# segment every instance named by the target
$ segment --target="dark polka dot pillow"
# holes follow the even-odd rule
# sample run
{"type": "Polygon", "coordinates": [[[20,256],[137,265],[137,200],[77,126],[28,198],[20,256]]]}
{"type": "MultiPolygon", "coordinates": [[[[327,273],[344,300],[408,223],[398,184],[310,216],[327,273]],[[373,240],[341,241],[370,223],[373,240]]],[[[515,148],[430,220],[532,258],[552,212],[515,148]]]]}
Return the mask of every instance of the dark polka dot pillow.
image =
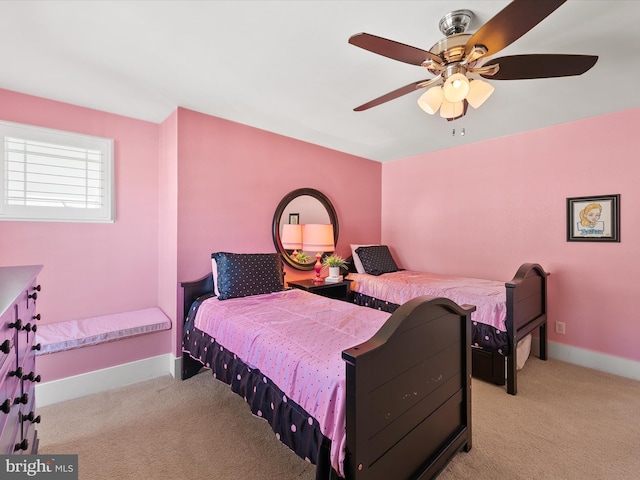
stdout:
{"type": "Polygon", "coordinates": [[[376,275],[380,275],[386,273],[395,272],[399,270],[387,246],[385,245],[378,245],[374,246],[360,247],[355,250],[362,263],[364,269],[367,274],[376,275]]]}
{"type": "Polygon", "coordinates": [[[212,253],[212,258],[216,260],[218,289],[220,293],[218,297],[221,300],[275,292],[284,290],[284,277],[282,260],[280,254],[276,253],[262,254],[240,254],[221,252],[212,253]]]}

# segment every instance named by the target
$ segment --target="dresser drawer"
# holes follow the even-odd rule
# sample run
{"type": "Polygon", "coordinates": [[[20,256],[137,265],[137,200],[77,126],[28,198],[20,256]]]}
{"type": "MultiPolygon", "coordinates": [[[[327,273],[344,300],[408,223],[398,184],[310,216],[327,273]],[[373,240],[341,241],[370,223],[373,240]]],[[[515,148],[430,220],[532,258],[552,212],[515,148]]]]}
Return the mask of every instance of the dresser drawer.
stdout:
{"type": "Polygon", "coordinates": [[[15,376],[10,376],[11,372],[15,372],[15,369],[3,369],[2,376],[2,395],[0,398],[0,406],[2,406],[2,411],[0,411],[0,438],[1,440],[0,451],[9,453],[13,453],[14,440],[19,437],[20,427],[20,412],[21,404],[16,404],[14,401],[22,395],[22,381],[15,376]]]}
{"type": "Polygon", "coordinates": [[[18,309],[18,316],[22,319],[24,323],[32,321],[32,315],[35,310],[35,306],[40,289],[36,279],[35,279],[29,283],[20,294],[16,302],[18,309]]]}
{"type": "Polygon", "coordinates": [[[19,417],[21,424],[21,441],[27,440],[27,442],[22,445],[29,448],[20,451],[23,453],[31,453],[32,446],[34,445],[32,439],[35,435],[34,433],[36,428],[35,424],[40,422],[40,417],[35,415],[35,400],[33,384],[31,382],[27,382],[24,386],[25,390],[29,384],[31,388],[25,392],[29,394],[29,402],[25,405],[21,405],[19,417]]]}
{"type": "Polygon", "coordinates": [[[17,417],[20,406],[15,403],[16,398],[19,398],[22,394],[22,380],[11,374],[16,372],[15,366],[12,368],[6,368],[7,364],[0,372],[2,383],[0,391],[0,430],[2,430],[5,424],[10,421],[10,418],[17,417]]]}
{"type": "Polygon", "coordinates": [[[8,420],[5,424],[0,434],[0,454],[15,454],[15,445],[21,441],[20,434],[20,427],[19,418],[20,410],[17,405],[11,408],[11,412],[8,416],[8,420]]]}
{"type": "Polygon", "coordinates": [[[18,358],[18,366],[22,364],[24,358],[28,356],[30,347],[35,337],[35,333],[34,329],[37,329],[36,318],[36,306],[38,291],[39,288],[34,280],[27,288],[23,290],[17,303],[18,309],[17,313],[20,327],[16,332],[16,346],[18,358]]]}
{"type": "MultiPolygon", "coordinates": [[[[22,377],[23,381],[22,386],[23,393],[34,389],[34,385],[40,381],[40,377],[38,375],[36,371],[36,362],[35,355],[32,353],[25,358],[21,366],[22,368],[22,377]]],[[[32,341],[28,344],[31,352],[32,341]]]]}
{"type": "Polygon", "coordinates": [[[14,328],[10,328],[9,325],[14,322],[15,312],[15,308],[8,310],[5,314],[0,317],[0,370],[2,369],[5,362],[8,361],[13,361],[15,366],[16,358],[15,341],[16,331],[14,328]]]}

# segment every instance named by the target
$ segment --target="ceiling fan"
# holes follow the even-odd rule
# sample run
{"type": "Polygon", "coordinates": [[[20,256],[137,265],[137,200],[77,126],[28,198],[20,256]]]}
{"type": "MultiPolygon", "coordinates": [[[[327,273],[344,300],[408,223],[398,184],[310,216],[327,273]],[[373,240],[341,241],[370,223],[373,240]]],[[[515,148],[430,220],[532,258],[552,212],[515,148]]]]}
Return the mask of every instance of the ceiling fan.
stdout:
{"type": "Polygon", "coordinates": [[[477,108],[485,102],[495,89],[490,83],[470,75],[496,80],[535,79],[581,75],[595,65],[598,57],[589,55],[553,54],[533,54],[505,56],[491,59],[487,58],[508,46],[530,30],[561,6],[566,0],[514,0],[472,34],[465,33],[473,17],[471,10],[457,10],[447,14],[440,20],[439,29],[446,37],[438,42],[429,51],[366,33],[359,33],[350,37],[349,43],[369,51],[402,62],[423,67],[437,77],[415,82],[390,92],[355,108],[354,111],[364,111],[419,89],[430,87],[418,100],[419,106],[427,113],[434,114],[440,109],[440,116],[451,121],[466,115],[468,105],[477,108]]]}

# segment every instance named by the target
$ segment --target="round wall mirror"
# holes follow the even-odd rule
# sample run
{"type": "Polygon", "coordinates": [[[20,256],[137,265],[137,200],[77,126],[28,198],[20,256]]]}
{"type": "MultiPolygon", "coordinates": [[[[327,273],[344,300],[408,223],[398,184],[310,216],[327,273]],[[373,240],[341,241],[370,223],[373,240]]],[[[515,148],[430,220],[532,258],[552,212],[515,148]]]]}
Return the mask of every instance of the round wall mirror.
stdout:
{"type": "Polygon", "coordinates": [[[286,264],[298,270],[310,270],[314,268],[316,252],[306,252],[302,250],[300,240],[293,239],[302,224],[331,224],[333,227],[334,245],[337,244],[339,231],[337,215],[331,202],[326,196],[317,190],[309,188],[302,188],[291,192],[282,199],[275,212],[272,227],[273,240],[277,251],[281,254],[286,264]]]}

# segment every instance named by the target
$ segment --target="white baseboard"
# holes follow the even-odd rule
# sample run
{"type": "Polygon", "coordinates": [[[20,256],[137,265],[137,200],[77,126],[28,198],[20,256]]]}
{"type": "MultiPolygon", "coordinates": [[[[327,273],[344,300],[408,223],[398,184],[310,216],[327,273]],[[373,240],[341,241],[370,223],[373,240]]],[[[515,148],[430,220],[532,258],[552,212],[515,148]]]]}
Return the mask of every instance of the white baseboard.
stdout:
{"type": "MultiPolygon", "coordinates": [[[[143,360],[36,385],[36,401],[37,407],[41,407],[83,396],[101,392],[135,383],[168,374],[180,379],[182,357],[166,354],[143,360]]],[[[633,379],[640,380],[640,362],[584,349],[550,341],[548,345],[548,356],[555,359],[633,379]]],[[[531,352],[535,355],[539,355],[539,343],[537,338],[532,338],[531,352]]]]}
{"type": "Polygon", "coordinates": [[[182,356],[176,356],[178,357],[173,357],[173,361],[171,363],[171,375],[175,378],[181,378],[182,364],[182,356]]]}
{"type": "Polygon", "coordinates": [[[41,407],[92,394],[101,392],[169,374],[175,376],[176,366],[174,354],[165,354],[146,359],[70,377],[35,385],[36,408],[41,407]]]}
{"type": "MultiPolygon", "coordinates": [[[[547,351],[548,357],[589,368],[629,378],[636,380],[640,380],[640,362],[611,355],[554,342],[549,341],[547,351]]],[[[539,350],[539,346],[538,339],[534,338],[532,342],[532,353],[538,356],[539,350]]]]}

